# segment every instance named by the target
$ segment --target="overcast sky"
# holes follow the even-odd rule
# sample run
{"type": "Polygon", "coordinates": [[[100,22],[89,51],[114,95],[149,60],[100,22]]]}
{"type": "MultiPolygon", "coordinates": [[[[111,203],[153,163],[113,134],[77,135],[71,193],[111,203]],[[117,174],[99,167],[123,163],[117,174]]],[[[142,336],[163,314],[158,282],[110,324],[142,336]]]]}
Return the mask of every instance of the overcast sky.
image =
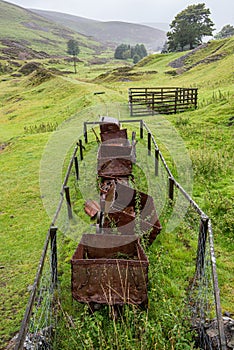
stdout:
{"type": "Polygon", "coordinates": [[[57,11],[97,20],[105,21],[116,20],[136,23],[155,22],[161,22],[170,23],[178,12],[186,8],[188,5],[200,3],[205,3],[207,8],[209,8],[211,12],[211,17],[218,31],[226,24],[234,25],[234,0],[202,0],[198,1],[182,0],[104,0],[68,0],[64,1],[54,0],[9,0],[7,1],[26,8],[32,8],[57,11]]]}

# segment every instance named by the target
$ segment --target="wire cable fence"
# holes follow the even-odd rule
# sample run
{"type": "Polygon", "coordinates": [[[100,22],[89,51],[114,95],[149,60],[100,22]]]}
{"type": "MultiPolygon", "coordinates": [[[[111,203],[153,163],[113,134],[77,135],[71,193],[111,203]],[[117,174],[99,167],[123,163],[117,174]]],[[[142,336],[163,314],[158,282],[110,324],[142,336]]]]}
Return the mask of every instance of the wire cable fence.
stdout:
{"type": "Polygon", "coordinates": [[[196,341],[196,345],[201,349],[216,349],[227,350],[220,300],[220,293],[218,285],[218,280],[216,266],[216,260],[215,256],[213,234],[211,221],[198,205],[175,179],[164,158],[147,124],[143,121],[143,125],[148,135],[148,150],[151,149],[151,143],[153,143],[155,150],[158,154],[164,169],[168,176],[168,196],[172,201],[175,196],[175,189],[177,189],[177,194],[183,195],[190,205],[194,215],[199,223],[197,223],[198,237],[195,273],[193,280],[189,288],[189,297],[188,304],[190,308],[192,325],[197,334],[196,341]]]}
{"type": "MultiPolygon", "coordinates": [[[[158,146],[152,133],[146,123],[142,120],[135,120],[130,122],[139,123],[140,129],[140,138],[143,139],[145,131],[147,135],[147,151],[149,156],[153,157],[154,161],[154,175],[157,176],[162,172],[162,177],[161,188],[167,183],[167,194],[170,201],[173,202],[175,196],[181,196],[189,204],[189,208],[187,216],[187,226],[198,233],[198,237],[196,263],[194,275],[189,284],[188,289],[188,305],[190,310],[192,325],[196,335],[196,346],[201,349],[215,349],[226,350],[226,341],[222,316],[214,250],[213,234],[210,220],[183,188],[175,179],[165,160],[165,159],[158,146]]],[[[68,180],[72,172],[72,167],[74,166],[76,180],[79,180],[79,168],[77,158],[77,152],[79,149],[81,161],[83,158],[83,147],[81,139],[76,146],[70,161],[61,190],[61,198],[50,227],[48,231],[34,284],[32,290],[30,298],[16,343],[15,350],[25,349],[30,350],[52,349],[57,316],[56,312],[59,302],[57,299],[58,283],[58,276],[57,237],[57,232],[56,223],[65,198],[67,204],[68,218],[72,220],[72,207],[69,193],[68,180]]],[[[84,138],[86,144],[88,140],[87,125],[92,123],[84,123],[84,138]]],[[[126,124],[129,120],[119,121],[126,124]]],[[[68,323],[72,324],[72,320],[68,318],[68,323]]],[[[94,122],[93,125],[98,125],[98,122],[94,122]]],[[[60,304],[60,312],[62,307],[60,304]]]]}

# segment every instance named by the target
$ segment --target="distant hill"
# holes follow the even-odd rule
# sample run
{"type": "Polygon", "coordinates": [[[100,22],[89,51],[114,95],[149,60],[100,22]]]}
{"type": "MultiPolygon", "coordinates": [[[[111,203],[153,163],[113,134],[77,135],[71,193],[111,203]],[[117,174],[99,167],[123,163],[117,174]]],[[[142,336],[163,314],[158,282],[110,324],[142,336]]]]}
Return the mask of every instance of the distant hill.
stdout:
{"type": "Polygon", "coordinates": [[[133,45],[139,43],[143,43],[149,51],[157,51],[161,49],[166,39],[165,31],[154,28],[146,25],[130,23],[118,21],[112,21],[104,22],[57,12],[40,10],[30,9],[35,13],[51,21],[52,21],[85,35],[94,37],[98,41],[105,43],[114,44],[125,43],[133,45]]]}
{"type": "Polygon", "coordinates": [[[159,29],[163,31],[167,32],[170,30],[170,26],[169,23],[159,22],[148,22],[144,23],[141,24],[148,26],[158,29],[159,29]]]}
{"type": "Polygon", "coordinates": [[[42,58],[46,55],[66,55],[67,43],[68,39],[76,39],[78,42],[82,52],[92,52],[97,53],[105,49],[100,42],[94,41],[94,39],[78,33],[67,27],[49,20],[31,11],[4,1],[0,0],[0,59],[9,58],[13,59],[42,58]]]}

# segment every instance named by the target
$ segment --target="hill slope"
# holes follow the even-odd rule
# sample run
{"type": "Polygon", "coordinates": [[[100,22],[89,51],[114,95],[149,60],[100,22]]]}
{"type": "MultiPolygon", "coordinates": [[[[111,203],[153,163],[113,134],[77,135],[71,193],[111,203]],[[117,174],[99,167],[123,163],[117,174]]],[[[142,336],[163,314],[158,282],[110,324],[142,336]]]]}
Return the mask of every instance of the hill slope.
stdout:
{"type": "Polygon", "coordinates": [[[25,51],[27,47],[37,51],[44,51],[49,54],[65,54],[66,50],[66,44],[68,40],[73,38],[77,40],[83,52],[90,50],[100,50],[101,44],[83,35],[79,34],[68,28],[63,27],[63,26],[50,21],[42,17],[37,14],[18,6],[0,0],[0,41],[3,46],[11,47],[12,46],[21,46],[21,52],[25,51]]]}
{"type": "Polygon", "coordinates": [[[60,24],[85,35],[92,36],[97,40],[102,42],[115,43],[126,43],[131,44],[142,43],[150,50],[159,50],[162,46],[166,39],[166,36],[164,31],[144,25],[129,23],[117,21],[113,21],[103,22],[84,18],[67,14],[49,11],[36,10],[32,9],[33,12],[50,20],[60,24]]]}
{"type": "MultiPolygon", "coordinates": [[[[39,82],[36,72],[16,78],[1,71],[0,92],[0,157],[2,186],[0,186],[1,208],[0,212],[1,250],[1,276],[0,293],[2,302],[0,308],[1,327],[0,334],[0,347],[5,346],[19,328],[30,292],[30,287],[33,282],[50,219],[42,205],[38,177],[42,155],[53,130],[65,120],[76,117],[82,130],[82,121],[79,117],[85,117],[85,107],[95,106],[94,113],[88,115],[89,120],[97,119],[99,104],[112,104],[114,109],[115,102],[127,103],[129,87],[160,86],[196,86],[200,89],[198,110],[165,117],[175,126],[189,150],[194,170],[194,185],[193,198],[211,218],[213,223],[222,306],[223,310],[233,312],[233,273],[234,269],[233,254],[233,118],[233,58],[234,38],[224,40],[213,41],[203,48],[180,60],[180,68],[173,68],[169,65],[185,53],[151,55],[132,67],[128,78],[125,70],[114,71],[116,61],[107,69],[105,65],[80,66],[79,74],[67,77],[54,74],[39,82]],[[97,84],[90,82],[94,74],[99,76],[97,84]],[[100,73],[112,69],[111,73],[100,78],[100,73]]],[[[181,334],[177,310],[174,305],[182,291],[181,280],[187,284],[177,267],[182,263],[187,268],[184,258],[185,253],[192,259],[191,250],[187,243],[191,235],[182,224],[177,233],[162,232],[152,251],[150,258],[158,270],[151,272],[151,283],[149,317],[152,321],[155,315],[159,318],[150,324],[146,323],[150,332],[148,339],[163,345],[166,349],[181,348],[181,334]],[[160,339],[162,319],[166,328],[165,334],[171,336],[165,345],[164,337],[160,339]],[[172,343],[174,334],[178,334],[178,343],[172,343]]],[[[158,140],[158,128],[157,115],[145,119],[158,140]]],[[[66,271],[70,271],[70,250],[63,259],[66,271]]],[[[91,334],[99,335],[95,322],[89,322],[91,334]]],[[[70,282],[63,284],[63,288],[70,293],[70,282]]],[[[83,132],[75,128],[76,137],[83,132]]],[[[54,62],[52,68],[59,68],[58,63],[54,62]]],[[[135,343],[140,344],[139,333],[135,343]]],[[[132,336],[129,325],[126,325],[128,332],[132,336]]],[[[14,20],[19,20],[18,11],[14,20]]],[[[69,337],[66,329],[64,338],[69,337]]],[[[107,338],[112,339],[113,331],[107,338]]],[[[103,326],[100,335],[106,330],[103,326]]],[[[75,320],[79,317],[76,310],[75,320]]],[[[71,347],[59,347],[66,350],[71,347]]],[[[6,26],[5,37],[8,35],[6,26]]],[[[20,14],[25,17],[25,11],[20,14]]],[[[43,64],[47,67],[46,59],[43,64]]]]}

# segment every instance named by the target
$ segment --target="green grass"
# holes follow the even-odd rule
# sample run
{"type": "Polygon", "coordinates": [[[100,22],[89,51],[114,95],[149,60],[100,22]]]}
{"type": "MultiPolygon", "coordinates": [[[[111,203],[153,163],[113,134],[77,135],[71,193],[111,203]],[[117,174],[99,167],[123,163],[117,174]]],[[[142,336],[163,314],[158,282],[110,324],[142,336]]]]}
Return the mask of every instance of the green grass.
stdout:
{"type": "MultiPolygon", "coordinates": [[[[4,151],[0,151],[1,181],[0,195],[1,275],[0,295],[2,300],[0,312],[2,347],[6,344],[19,328],[29,295],[28,286],[32,285],[44,241],[50,221],[43,206],[39,186],[39,177],[40,163],[46,144],[52,135],[52,131],[40,129],[42,124],[59,125],[64,121],[74,116],[78,126],[74,131],[78,138],[81,134],[83,120],[96,120],[101,113],[108,113],[118,117],[119,110],[115,103],[127,103],[129,87],[150,86],[197,86],[199,90],[199,106],[197,110],[169,116],[165,118],[182,138],[192,160],[194,173],[193,188],[193,196],[202,209],[211,217],[213,225],[222,306],[224,311],[233,312],[233,216],[233,127],[230,123],[230,119],[233,115],[233,56],[230,51],[233,47],[233,38],[224,41],[218,53],[223,50],[229,54],[219,60],[207,65],[200,64],[181,75],[171,76],[164,73],[171,69],[167,64],[182,54],[152,55],[133,67],[132,72],[143,72],[132,81],[123,81],[121,76],[111,73],[106,80],[96,78],[99,74],[116,67],[123,63],[114,61],[102,65],[91,65],[87,62],[78,63],[78,75],[54,76],[41,84],[33,85],[35,75],[15,78],[7,73],[1,74],[0,105],[0,144],[8,144],[4,151]],[[158,74],[142,74],[151,70],[158,74]],[[106,92],[101,95],[93,95],[98,91],[106,92]],[[89,107],[93,110],[83,113],[84,109],[89,107]],[[38,130],[35,134],[27,130],[38,130]]],[[[71,309],[70,301],[67,297],[70,293],[70,259],[77,242],[65,240],[66,248],[62,253],[61,269],[64,269],[64,276],[61,280],[62,296],[65,303],[65,310],[74,313],[74,320],[78,330],[69,329],[63,323],[59,324],[62,336],[67,330],[71,336],[78,336],[82,344],[87,341],[87,348],[111,348],[113,342],[115,348],[138,346],[145,349],[191,349],[190,335],[186,335],[186,326],[183,322],[184,313],[180,310],[189,278],[192,276],[194,267],[191,258],[196,252],[196,232],[185,233],[187,229],[183,223],[177,231],[169,232],[163,231],[148,252],[150,263],[150,284],[149,288],[150,306],[148,314],[127,306],[124,314],[125,320],[115,323],[107,321],[108,309],[96,314],[91,320],[87,314],[87,308],[77,304],[71,309]],[[183,267],[184,274],[179,273],[183,267]]],[[[200,52],[194,58],[190,57],[189,65],[211,55],[217,45],[214,41],[204,53],[200,52]]],[[[144,118],[156,137],[160,137],[157,116],[144,118]]],[[[170,165],[174,165],[169,151],[160,139],[170,165]]],[[[161,216],[162,223],[166,228],[167,217],[162,209],[161,216]]],[[[54,63],[55,68],[66,69],[64,62],[54,63]]],[[[67,347],[66,339],[60,339],[64,349],[67,347]]],[[[45,60],[45,67],[50,68],[54,65],[45,60]]],[[[77,206],[78,213],[83,204],[82,198],[77,206]]],[[[65,140],[61,137],[61,147],[65,140]]],[[[87,163],[83,171],[88,171],[87,163]]],[[[92,59],[87,52],[86,58],[92,59]]]]}

